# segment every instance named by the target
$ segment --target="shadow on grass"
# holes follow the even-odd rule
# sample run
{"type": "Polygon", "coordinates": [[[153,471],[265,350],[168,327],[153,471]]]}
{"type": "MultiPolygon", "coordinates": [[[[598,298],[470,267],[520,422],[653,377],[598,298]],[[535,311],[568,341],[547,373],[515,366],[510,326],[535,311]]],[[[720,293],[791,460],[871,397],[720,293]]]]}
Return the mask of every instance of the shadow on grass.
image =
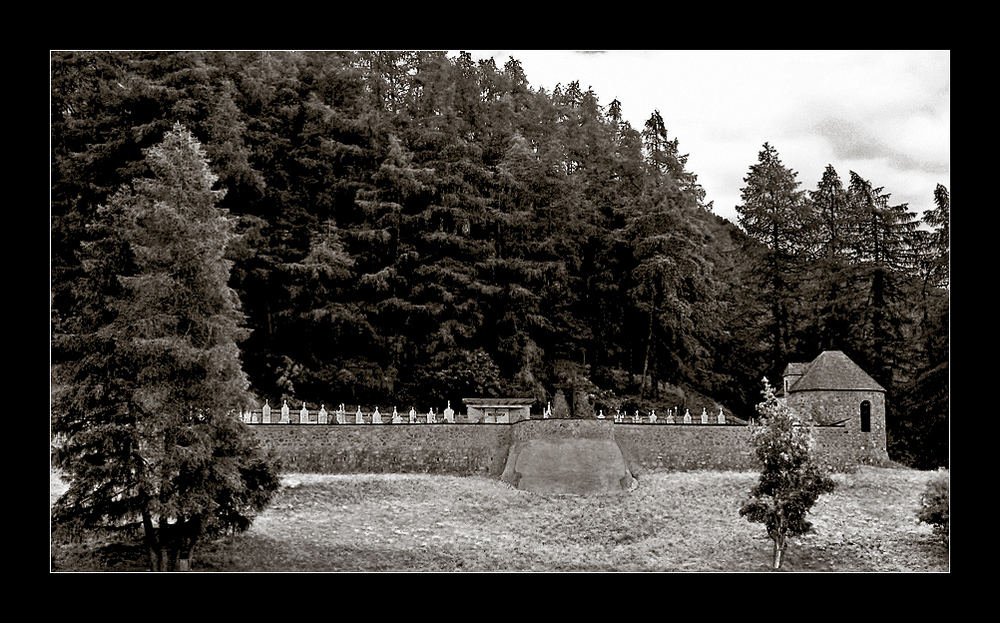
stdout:
{"type": "MultiPolygon", "coordinates": [[[[219,541],[205,548],[193,565],[196,570],[225,572],[240,571],[281,572],[288,571],[313,572],[433,571],[460,571],[469,569],[468,551],[436,544],[433,548],[397,548],[386,546],[370,546],[336,545],[313,550],[292,547],[280,541],[257,535],[244,535],[234,540],[219,541]]],[[[501,568],[487,560],[475,563],[475,570],[501,568]]]]}
{"type": "Polygon", "coordinates": [[[98,571],[105,572],[139,572],[147,570],[147,558],[145,549],[142,545],[114,542],[100,545],[89,543],[53,543],[51,557],[51,570],[55,572],[63,571],[78,572],[98,571]]]}

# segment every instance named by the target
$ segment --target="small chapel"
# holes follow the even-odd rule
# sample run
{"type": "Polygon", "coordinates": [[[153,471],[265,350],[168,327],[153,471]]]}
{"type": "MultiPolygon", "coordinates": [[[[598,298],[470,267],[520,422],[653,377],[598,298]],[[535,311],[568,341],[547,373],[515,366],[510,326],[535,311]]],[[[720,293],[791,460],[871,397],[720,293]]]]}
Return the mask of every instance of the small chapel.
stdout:
{"type": "Polygon", "coordinates": [[[845,354],[840,351],[823,351],[810,363],[789,362],[783,373],[783,384],[777,395],[785,400],[786,404],[804,417],[809,417],[820,425],[841,426],[855,433],[868,433],[885,443],[885,389],[845,354]]]}

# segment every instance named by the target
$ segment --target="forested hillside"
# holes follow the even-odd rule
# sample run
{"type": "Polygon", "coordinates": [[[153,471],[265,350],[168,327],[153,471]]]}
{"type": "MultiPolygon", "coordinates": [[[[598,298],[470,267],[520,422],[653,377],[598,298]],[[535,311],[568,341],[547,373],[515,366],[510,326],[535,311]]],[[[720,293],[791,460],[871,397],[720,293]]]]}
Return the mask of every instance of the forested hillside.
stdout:
{"type": "MultiPolygon", "coordinates": [[[[708,395],[744,418],[753,412],[764,374],[775,381],[788,361],[809,361],[823,349],[842,349],[887,389],[890,457],[923,467],[947,464],[949,191],[940,185],[922,227],[905,205],[892,205],[890,192],[852,171],[846,184],[832,166],[802,182],[769,144],[748,168],[738,226],[715,215],[678,142],[684,128],[667,128],[656,110],[642,128],[632,128],[620,112],[629,102],[605,102],[570,77],[552,92],[530,86],[516,58],[501,66],[440,52],[62,52],[51,55],[53,334],[70,331],[72,317],[88,312],[77,282],[95,211],[122,185],[144,174],[143,153],[179,121],[202,143],[225,195],[219,205],[238,218],[239,242],[229,248],[233,279],[250,333],[241,345],[243,365],[256,396],[321,403],[458,405],[465,396],[526,395],[544,404],[570,380],[594,396],[595,409],[675,404],[674,387],[708,395]]],[[[56,349],[53,362],[75,355],[56,349]]]]}

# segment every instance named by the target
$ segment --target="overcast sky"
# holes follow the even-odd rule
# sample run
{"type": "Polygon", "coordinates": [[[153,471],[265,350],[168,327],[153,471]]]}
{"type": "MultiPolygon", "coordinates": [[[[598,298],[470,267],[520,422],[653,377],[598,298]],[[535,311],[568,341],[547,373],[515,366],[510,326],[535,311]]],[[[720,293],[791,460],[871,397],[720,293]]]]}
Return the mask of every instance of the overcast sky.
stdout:
{"type": "Polygon", "coordinates": [[[655,108],[661,112],[670,138],[678,138],[680,153],[689,155],[688,165],[714,203],[714,212],[735,222],[743,178],[766,140],[776,148],[784,164],[797,172],[803,189],[814,189],[828,163],[834,166],[846,187],[852,170],[889,192],[893,203],[906,202],[918,215],[932,206],[934,188],[939,182],[950,188],[950,53],[946,51],[697,51],[630,50],[581,52],[550,50],[468,50],[476,60],[492,56],[500,69],[511,55],[520,61],[531,86],[551,91],[556,84],[579,80],[582,90],[592,87],[605,108],[615,98],[622,102],[623,116],[639,131],[655,108]]]}

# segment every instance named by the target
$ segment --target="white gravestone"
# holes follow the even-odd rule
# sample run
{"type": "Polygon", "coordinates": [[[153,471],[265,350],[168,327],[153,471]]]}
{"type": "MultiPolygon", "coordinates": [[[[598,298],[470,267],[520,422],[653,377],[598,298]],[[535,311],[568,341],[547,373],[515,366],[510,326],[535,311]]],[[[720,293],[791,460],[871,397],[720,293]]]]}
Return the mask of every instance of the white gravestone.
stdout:
{"type": "Polygon", "coordinates": [[[408,420],[410,424],[416,423],[417,421],[417,416],[414,408],[411,407],[411,408],[408,414],[408,420]]]}
{"type": "Polygon", "coordinates": [[[686,409],[685,412],[683,420],[685,424],[690,424],[692,423],[692,419],[688,409],[686,409]]]}
{"type": "Polygon", "coordinates": [[[649,423],[656,423],[657,419],[657,417],[655,413],[655,409],[651,411],[649,415],[649,423]]]}
{"type": "Polygon", "coordinates": [[[364,422],[363,415],[359,405],[355,414],[355,423],[358,424],[363,424],[364,422]]]}
{"type": "Polygon", "coordinates": [[[720,424],[726,424],[726,419],[722,409],[720,406],[720,409],[719,413],[717,417],[717,423],[720,424]]]}
{"type": "Polygon", "coordinates": [[[382,424],[382,418],[377,406],[376,406],[374,411],[371,416],[372,422],[374,424],[382,424]]]}
{"type": "Polygon", "coordinates": [[[280,423],[290,423],[289,412],[289,408],[287,404],[287,401],[283,401],[283,405],[281,409],[281,418],[280,423]]]}
{"type": "Polygon", "coordinates": [[[546,409],[543,412],[543,419],[547,419],[550,417],[551,413],[551,402],[548,402],[546,409]]]}
{"type": "Polygon", "coordinates": [[[455,423],[455,414],[454,410],[450,407],[450,401],[448,401],[447,406],[443,413],[443,417],[445,422],[450,423],[455,423]]]}
{"type": "Polygon", "coordinates": [[[262,423],[271,423],[271,409],[267,401],[265,401],[265,405],[262,408],[262,423]]]}
{"type": "Polygon", "coordinates": [[[325,409],[322,403],[318,415],[317,420],[319,424],[328,424],[328,414],[325,409]]]}
{"type": "Polygon", "coordinates": [[[428,411],[427,418],[427,423],[435,423],[435,417],[436,415],[432,407],[432,409],[428,411]]]}
{"type": "Polygon", "coordinates": [[[309,413],[304,403],[302,407],[299,414],[299,420],[301,424],[310,423],[309,413]]]}
{"type": "Polygon", "coordinates": [[[614,421],[616,422],[620,422],[622,420],[622,416],[620,410],[621,409],[616,409],[616,413],[614,417],[614,421]]]}
{"type": "Polygon", "coordinates": [[[703,411],[701,415],[701,423],[704,424],[708,424],[709,422],[709,417],[705,408],[703,406],[703,411]]]}
{"type": "Polygon", "coordinates": [[[403,422],[401,417],[398,413],[396,408],[394,405],[391,421],[394,425],[395,424],[403,422]]]}
{"type": "Polygon", "coordinates": [[[341,403],[336,414],[336,422],[339,424],[346,424],[346,411],[345,404],[341,403]]]}
{"type": "Polygon", "coordinates": [[[675,423],[673,415],[671,410],[669,408],[668,411],[665,421],[666,424],[673,424],[675,423]]]}
{"type": "Polygon", "coordinates": [[[603,414],[603,410],[601,409],[598,414],[597,417],[597,419],[605,419],[605,417],[603,414]]]}

